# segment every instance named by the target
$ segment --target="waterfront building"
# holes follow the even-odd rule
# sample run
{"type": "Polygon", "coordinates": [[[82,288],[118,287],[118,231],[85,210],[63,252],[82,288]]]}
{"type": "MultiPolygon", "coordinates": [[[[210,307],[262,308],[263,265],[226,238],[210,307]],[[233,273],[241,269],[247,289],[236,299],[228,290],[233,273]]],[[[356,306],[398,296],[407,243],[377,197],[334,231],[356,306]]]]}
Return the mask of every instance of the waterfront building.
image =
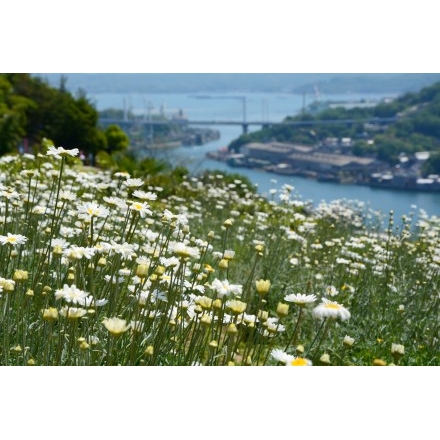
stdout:
{"type": "Polygon", "coordinates": [[[361,157],[349,155],[336,154],[328,153],[314,152],[312,154],[294,153],[287,156],[286,162],[294,168],[310,171],[332,173],[336,174],[340,172],[353,172],[366,174],[371,172],[380,168],[380,163],[374,158],[361,157]]]}
{"type": "Polygon", "coordinates": [[[311,153],[316,147],[309,146],[305,146],[279,142],[261,143],[254,142],[243,145],[240,149],[240,153],[244,155],[245,157],[260,160],[267,161],[273,164],[284,162],[289,155],[293,153],[311,153]]]}

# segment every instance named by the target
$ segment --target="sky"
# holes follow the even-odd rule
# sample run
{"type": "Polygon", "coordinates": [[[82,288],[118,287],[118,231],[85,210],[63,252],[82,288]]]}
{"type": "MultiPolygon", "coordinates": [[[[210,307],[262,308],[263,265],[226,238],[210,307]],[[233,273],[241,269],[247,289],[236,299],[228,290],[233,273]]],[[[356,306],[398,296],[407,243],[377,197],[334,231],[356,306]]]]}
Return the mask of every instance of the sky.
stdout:
{"type": "MultiPolygon", "coordinates": [[[[405,2],[366,0],[310,0],[302,3],[273,0],[269,2],[180,0],[142,1],[137,0],[71,1],[38,0],[3,3],[0,33],[2,52],[0,66],[1,72],[112,72],[181,73],[185,72],[338,73],[423,73],[440,71],[440,63],[437,50],[438,16],[431,1],[405,2]]],[[[192,439],[223,436],[263,438],[267,436],[316,435],[342,440],[361,434],[378,438],[409,438],[416,434],[426,438],[434,428],[430,395],[437,399],[438,379],[433,376],[435,368],[417,367],[378,369],[370,367],[297,370],[256,367],[249,370],[222,368],[150,368],[146,369],[44,367],[40,369],[3,370],[1,411],[3,420],[18,424],[22,435],[45,432],[46,439],[68,429],[62,437],[77,436],[76,424],[83,423],[81,433],[99,433],[99,438],[118,435],[178,434],[189,433],[192,439]],[[34,423],[21,424],[24,414],[19,407],[27,407],[26,418],[34,423]],[[93,427],[85,422],[92,417],[93,427]]]]}
{"type": "Polygon", "coordinates": [[[54,72],[144,72],[148,73],[209,72],[322,72],[355,72],[374,73],[413,72],[439,72],[436,53],[437,29],[437,16],[430,1],[418,0],[416,9],[413,2],[395,2],[384,0],[332,0],[310,0],[301,3],[282,0],[271,0],[269,10],[267,2],[249,2],[241,0],[225,0],[215,3],[199,0],[167,0],[144,2],[137,0],[108,0],[104,3],[91,0],[64,1],[62,9],[55,0],[23,1],[3,4],[1,32],[2,50],[1,71],[54,72]]]}

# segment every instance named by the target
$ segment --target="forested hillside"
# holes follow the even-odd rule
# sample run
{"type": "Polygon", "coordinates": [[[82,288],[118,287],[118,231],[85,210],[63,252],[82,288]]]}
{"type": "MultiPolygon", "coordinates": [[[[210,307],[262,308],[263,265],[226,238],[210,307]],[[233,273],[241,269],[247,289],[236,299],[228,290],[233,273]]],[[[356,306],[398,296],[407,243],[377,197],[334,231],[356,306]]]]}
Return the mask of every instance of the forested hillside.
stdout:
{"type": "Polygon", "coordinates": [[[230,144],[228,148],[238,151],[241,145],[250,142],[266,142],[274,140],[281,142],[289,142],[312,145],[328,137],[350,137],[354,140],[353,154],[361,156],[373,156],[390,163],[396,163],[399,153],[411,153],[422,151],[440,152],[440,81],[430,86],[423,88],[419,92],[407,93],[389,102],[383,102],[374,107],[359,107],[348,109],[341,107],[330,108],[314,113],[310,109],[294,117],[288,116],[284,121],[307,121],[359,119],[359,123],[347,125],[334,125],[326,124],[301,127],[283,126],[270,127],[248,134],[243,135],[230,144]],[[397,117],[397,121],[382,125],[376,124],[365,124],[363,120],[371,118],[392,118],[397,117]]]}
{"type": "Polygon", "coordinates": [[[95,154],[101,150],[124,148],[128,147],[128,139],[123,138],[123,131],[112,126],[108,131],[101,130],[98,126],[98,113],[87,97],[85,92],[80,90],[74,95],[66,89],[66,78],[62,77],[58,87],[53,87],[44,80],[26,73],[8,73],[0,75],[0,155],[21,149],[26,150],[38,146],[44,137],[59,145],[68,148],[80,148],[86,155],[95,154]],[[123,141],[116,146],[114,140],[115,136],[123,141]]]}

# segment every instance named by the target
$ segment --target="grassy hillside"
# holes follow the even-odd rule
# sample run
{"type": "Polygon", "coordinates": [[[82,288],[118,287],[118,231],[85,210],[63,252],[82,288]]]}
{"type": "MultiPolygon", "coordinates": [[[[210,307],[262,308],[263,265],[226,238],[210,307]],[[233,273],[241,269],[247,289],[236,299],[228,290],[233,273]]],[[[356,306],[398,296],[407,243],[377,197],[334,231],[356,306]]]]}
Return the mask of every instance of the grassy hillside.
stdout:
{"type": "Polygon", "coordinates": [[[161,185],[148,174],[132,177],[128,173],[83,168],[76,158],[78,151],[49,146],[41,155],[5,156],[0,159],[1,184],[0,281],[0,365],[231,365],[439,365],[439,238],[440,219],[427,217],[421,211],[396,220],[390,212],[387,231],[382,230],[379,215],[351,202],[335,201],[312,208],[288,185],[272,190],[273,201],[261,198],[243,181],[216,174],[184,179],[177,186],[164,179],[161,185]]]}

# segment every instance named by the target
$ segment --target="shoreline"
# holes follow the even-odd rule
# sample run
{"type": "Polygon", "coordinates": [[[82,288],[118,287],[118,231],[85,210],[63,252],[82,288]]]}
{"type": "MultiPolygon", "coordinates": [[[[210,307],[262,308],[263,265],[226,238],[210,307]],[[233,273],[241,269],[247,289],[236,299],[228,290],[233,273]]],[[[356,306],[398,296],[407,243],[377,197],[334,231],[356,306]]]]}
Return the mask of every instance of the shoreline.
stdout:
{"type": "Polygon", "coordinates": [[[207,152],[206,157],[213,160],[226,163],[229,167],[238,169],[243,168],[252,169],[256,169],[277,175],[302,177],[312,179],[324,183],[328,182],[342,185],[346,184],[362,186],[366,186],[375,189],[383,189],[415,192],[424,193],[436,193],[440,194],[440,177],[436,176],[425,178],[403,176],[377,175],[361,178],[356,178],[353,176],[339,176],[334,173],[330,173],[296,169],[289,166],[283,166],[272,164],[264,164],[242,158],[237,158],[226,149],[226,146],[216,151],[207,152]]]}

